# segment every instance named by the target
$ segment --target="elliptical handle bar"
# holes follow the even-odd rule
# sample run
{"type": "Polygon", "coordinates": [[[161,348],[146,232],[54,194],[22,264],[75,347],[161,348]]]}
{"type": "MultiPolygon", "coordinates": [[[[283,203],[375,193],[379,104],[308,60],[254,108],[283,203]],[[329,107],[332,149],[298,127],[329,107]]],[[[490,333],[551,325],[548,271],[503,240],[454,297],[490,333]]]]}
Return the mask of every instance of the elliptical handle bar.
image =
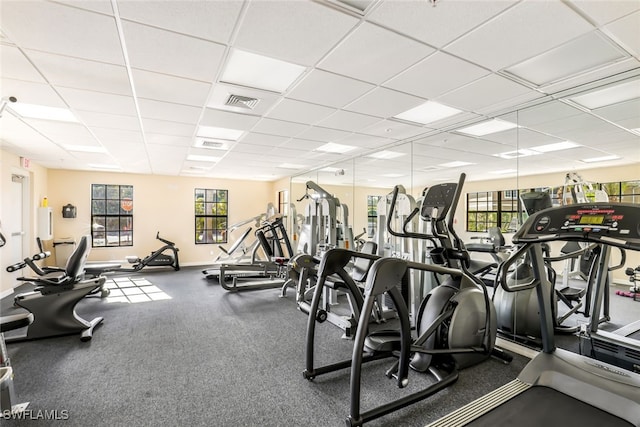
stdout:
{"type": "Polygon", "coordinates": [[[506,260],[499,264],[496,276],[494,288],[499,284],[506,292],[515,292],[534,288],[538,285],[535,277],[532,277],[530,281],[526,283],[514,285],[508,284],[507,277],[510,267],[514,265],[531,247],[533,243],[527,243],[522,246],[506,260]]]}
{"type": "Polygon", "coordinates": [[[414,210],[407,218],[404,222],[402,232],[394,231],[392,225],[392,218],[394,217],[395,207],[400,187],[400,185],[396,185],[393,190],[392,195],[389,212],[387,216],[387,220],[386,225],[388,230],[390,234],[396,237],[407,238],[412,238],[427,239],[430,237],[423,234],[407,231],[406,229],[408,225],[413,218],[418,212],[418,208],[415,208],[414,210]]]}

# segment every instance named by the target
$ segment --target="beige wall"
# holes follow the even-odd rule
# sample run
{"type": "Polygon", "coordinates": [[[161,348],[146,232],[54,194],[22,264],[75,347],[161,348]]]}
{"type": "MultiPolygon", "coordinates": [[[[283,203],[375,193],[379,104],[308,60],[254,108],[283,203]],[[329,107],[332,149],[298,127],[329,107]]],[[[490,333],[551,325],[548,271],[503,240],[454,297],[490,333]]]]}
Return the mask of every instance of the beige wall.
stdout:
{"type": "Polygon", "coordinates": [[[179,254],[181,265],[197,265],[209,263],[219,251],[218,245],[196,245],[194,241],[194,188],[225,189],[229,191],[229,225],[265,212],[269,201],[274,204],[277,200],[272,189],[273,183],[189,177],[154,176],[116,173],[86,172],[62,170],[49,170],[49,204],[54,210],[54,231],[55,238],[71,237],[77,239],[82,235],[90,233],[90,192],[91,184],[109,184],[134,185],[134,246],[118,248],[92,248],[89,260],[124,260],[127,255],[145,256],[163,244],[154,238],[157,231],[163,237],[174,242],[180,250],[179,254]],[[69,203],[77,207],[77,217],[73,219],[62,218],[62,207],[69,203]]]}
{"type": "MultiPolygon", "coordinates": [[[[304,194],[304,183],[294,184],[287,178],[270,183],[262,182],[189,177],[152,176],[131,174],[58,170],[49,170],[32,163],[28,170],[20,168],[20,158],[0,149],[0,220],[12,207],[9,190],[12,173],[28,174],[30,180],[29,233],[27,255],[36,252],[35,238],[37,227],[37,209],[43,198],[47,196],[54,215],[54,238],[77,238],[90,232],[90,186],[97,183],[134,185],[134,246],[123,248],[94,248],[89,256],[91,260],[122,260],[128,255],[145,256],[161,245],[155,238],[156,232],[175,242],[180,251],[180,260],[182,265],[207,265],[219,252],[217,245],[196,245],[194,241],[193,196],[195,188],[216,188],[229,190],[229,223],[232,224],[265,212],[268,203],[277,204],[277,191],[288,190],[290,201],[294,202],[304,194]],[[76,205],[78,214],[75,219],[62,219],[61,209],[68,203],[76,205]]],[[[474,233],[465,232],[465,193],[472,192],[561,185],[564,181],[564,173],[466,183],[461,202],[456,213],[457,231],[467,242],[474,233]]],[[[322,185],[349,207],[349,220],[355,236],[367,226],[366,195],[385,195],[392,189],[322,185]]],[[[583,177],[591,181],[635,180],[640,178],[640,164],[627,166],[580,171],[583,177]]],[[[15,287],[17,273],[9,274],[4,269],[12,262],[7,246],[0,251],[1,279],[0,294],[15,287]]],[[[640,265],[640,254],[629,254],[628,265],[640,265]]],[[[305,202],[296,203],[299,213],[304,213],[305,202]]],[[[418,197],[423,188],[415,188],[412,194],[418,197]]],[[[620,271],[616,276],[624,278],[620,271]]]]}

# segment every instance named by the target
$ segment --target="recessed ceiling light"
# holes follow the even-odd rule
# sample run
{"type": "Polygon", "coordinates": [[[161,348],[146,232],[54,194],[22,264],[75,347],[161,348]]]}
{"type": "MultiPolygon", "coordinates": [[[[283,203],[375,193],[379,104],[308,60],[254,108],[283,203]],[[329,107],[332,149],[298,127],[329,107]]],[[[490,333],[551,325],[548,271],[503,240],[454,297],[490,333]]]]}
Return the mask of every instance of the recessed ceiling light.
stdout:
{"type": "Polygon", "coordinates": [[[439,166],[446,168],[463,167],[462,166],[472,165],[473,163],[462,161],[452,161],[454,162],[442,163],[444,164],[439,164],[439,166]]]}
{"type": "Polygon", "coordinates": [[[303,169],[308,167],[305,165],[296,164],[288,163],[283,163],[277,166],[278,168],[289,169],[303,169]]]}
{"type": "Polygon", "coordinates": [[[594,109],[640,97],[640,78],[632,81],[609,87],[569,99],[589,109],[594,109]]]}
{"type": "Polygon", "coordinates": [[[325,172],[334,173],[340,171],[338,170],[342,170],[341,169],[334,167],[326,167],[321,169],[318,171],[325,172]]]}
{"type": "Polygon", "coordinates": [[[593,158],[581,159],[580,161],[582,162],[589,163],[613,160],[619,159],[620,157],[616,155],[609,155],[607,156],[597,157],[593,158]]]}
{"type": "Polygon", "coordinates": [[[397,158],[405,155],[406,153],[397,152],[389,151],[383,150],[385,151],[382,151],[367,155],[366,157],[369,157],[379,159],[385,159],[385,160],[397,158]]]}
{"type": "Polygon", "coordinates": [[[119,165],[107,164],[88,164],[89,167],[93,169],[115,170],[117,170],[121,169],[119,165]]]}
{"type": "Polygon", "coordinates": [[[221,81],[255,88],[279,92],[284,92],[306,69],[306,67],[264,56],[251,53],[233,48],[223,73],[221,77],[221,81]]]}
{"type": "Polygon", "coordinates": [[[106,149],[104,147],[100,146],[90,146],[76,145],[72,145],[64,144],[63,147],[65,150],[73,152],[99,153],[106,153],[106,149]]]}
{"type": "Polygon", "coordinates": [[[582,145],[569,141],[563,141],[563,142],[548,144],[529,148],[534,151],[542,153],[564,150],[579,147],[582,145]]]}
{"type": "Polygon", "coordinates": [[[393,117],[400,119],[422,124],[426,124],[440,120],[462,112],[463,111],[432,101],[428,101],[420,105],[395,116],[393,117]]]}
{"type": "Polygon", "coordinates": [[[8,105],[8,108],[24,118],[30,118],[68,122],[80,122],[69,109],[21,103],[17,103],[8,105]]]}
{"type": "Polygon", "coordinates": [[[459,129],[456,131],[463,133],[475,136],[482,136],[503,131],[517,127],[517,124],[503,120],[497,119],[493,119],[478,124],[459,129]]]}
{"type": "Polygon", "coordinates": [[[198,126],[196,136],[206,138],[222,139],[226,140],[237,141],[244,133],[244,131],[235,129],[207,126],[198,126]]]}
{"type": "Polygon", "coordinates": [[[186,158],[186,160],[191,161],[212,162],[217,162],[222,158],[211,156],[203,155],[189,154],[186,158]]]}
{"type": "Polygon", "coordinates": [[[352,146],[333,143],[327,143],[315,149],[316,151],[320,151],[334,153],[338,153],[342,154],[353,150],[357,148],[358,147],[352,146]]]}
{"type": "Polygon", "coordinates": [[[518,150],[507,152],[496,154],[494,154],[494,156],[509,160],[529,156],[543,154],[540,152],[535,151],[528,149],[520,149],[522,150],[518,150]]]}
{"type": "Polygon", "coordinates": [[[403,174],[391,173],[387,173],[389,174],[384,174],[381,176],[391,178],[396,178],[404,176],[403,174]]]}

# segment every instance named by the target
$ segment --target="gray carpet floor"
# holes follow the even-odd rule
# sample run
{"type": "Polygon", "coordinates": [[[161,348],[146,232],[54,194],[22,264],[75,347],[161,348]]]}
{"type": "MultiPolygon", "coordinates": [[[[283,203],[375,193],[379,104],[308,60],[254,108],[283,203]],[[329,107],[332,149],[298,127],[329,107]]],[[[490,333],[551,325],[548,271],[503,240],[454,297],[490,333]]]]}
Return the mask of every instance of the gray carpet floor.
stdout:
{"type": "MultiPolygon", "coordinates": [[[[104,316],[104,323],[97,328],[91,341],[82,343],[77,335],[8,344],[8,348],[15,374],[15,386],[19,401],[28,401],[30,411],[65,411],[69,419],[58,421],[2,421],[7,425],[126,426],[342,426],[349,411],[349,370],[318,377],[311,382],[302,377],[307,316],[296,309],[292,291],[287,298],[279,298],[279,288],[237,293],[226,292],[215,282],[206,280],[198,268],[185,268],[178,272],[143,271],[131,277],[138,279],[145,278],[171,298],[138,303],[110,302],[97,298],[84,299],[77,305],[77,312],[86,319],[104,316]]],[[[517,356],[509,366],[492,359],[462,371],[455,384],[428,399],[367,424],[373,426],[422,426],[515,378],[526,363],[526,358],[517,356]]],[[[430,384],[428,377],[411,371],[409,388],[400,390],[383,373],[393,363],[390,359],[367,364],[363,371],[363,411],[430,384]]],[[[318,326],[317,364],[351,358],[352,341],[340,339],[341,331],[327,322],[318,326]]],[[[2,315],[13,313],[12,297],[2,299],[2,315]]]]}

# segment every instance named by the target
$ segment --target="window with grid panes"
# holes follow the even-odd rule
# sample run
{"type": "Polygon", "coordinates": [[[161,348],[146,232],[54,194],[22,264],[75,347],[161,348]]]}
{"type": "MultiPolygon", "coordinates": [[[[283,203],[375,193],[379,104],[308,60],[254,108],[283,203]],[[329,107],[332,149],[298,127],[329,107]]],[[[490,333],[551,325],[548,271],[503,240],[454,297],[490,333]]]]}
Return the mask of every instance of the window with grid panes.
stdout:
{"type": "Polygon", "coordinates": [[[368,195],[367,198],[367,236],[370,238],[374,237],[378,224],[378,220],[377,205],[381,197],[382,196],[378,196],[368,195]]]}
{"type": "Polygon", "coordinates": [[[228,190],[210,189],[195,189],[194,205],[195,211],[195,244],[206,244],[227,243],[228,208],[228,190]]]}
{"type": "Polygon", "coordinates": [[[92,247],[106,247],[129,246],[133,246],[133,185],[128,185],[91,184],[91,201],[92,247]]]}

